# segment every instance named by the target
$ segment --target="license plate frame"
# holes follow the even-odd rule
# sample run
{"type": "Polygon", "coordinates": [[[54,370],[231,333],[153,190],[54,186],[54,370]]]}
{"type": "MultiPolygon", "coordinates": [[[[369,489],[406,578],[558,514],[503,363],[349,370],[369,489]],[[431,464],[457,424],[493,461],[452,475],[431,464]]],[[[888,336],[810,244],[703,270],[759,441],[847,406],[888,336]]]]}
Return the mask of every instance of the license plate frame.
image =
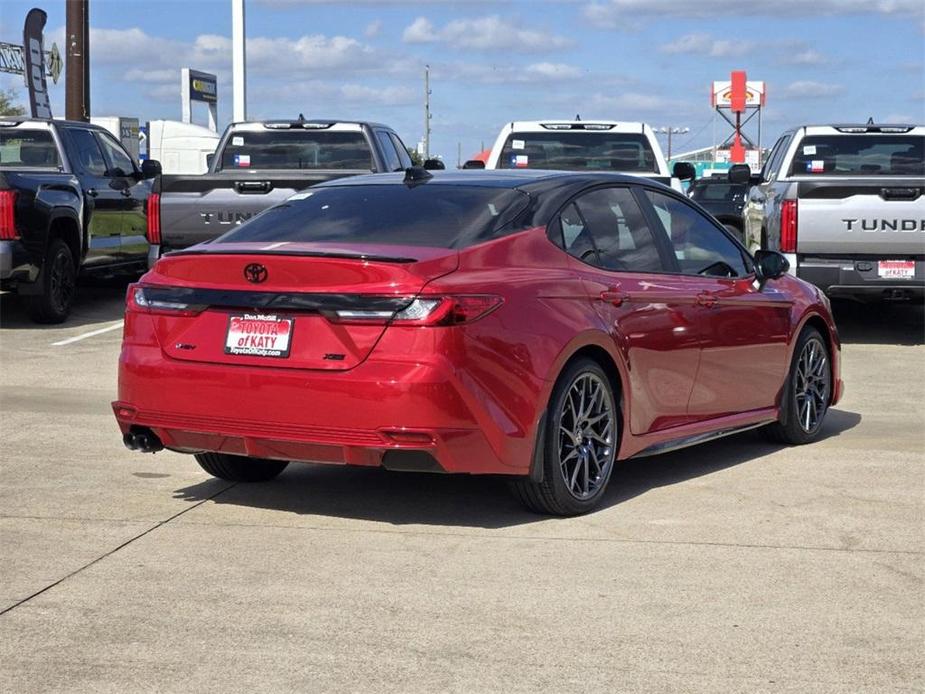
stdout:
{"type": "Polygon", "coordinates": [[[878,278],[883,279],[911,280],[915,279],[915,261],[911,260],[880,260],[878,263],[878,278]]]}
{"type": "Polygon", "coordinates": [[[233,356],[284,359],[290,356],[295,319],[277,314],[244,313],[229,315],[224,344],[224,353],[233,356]],[[278,341],[283,338],[282,344],[278,341]]]}

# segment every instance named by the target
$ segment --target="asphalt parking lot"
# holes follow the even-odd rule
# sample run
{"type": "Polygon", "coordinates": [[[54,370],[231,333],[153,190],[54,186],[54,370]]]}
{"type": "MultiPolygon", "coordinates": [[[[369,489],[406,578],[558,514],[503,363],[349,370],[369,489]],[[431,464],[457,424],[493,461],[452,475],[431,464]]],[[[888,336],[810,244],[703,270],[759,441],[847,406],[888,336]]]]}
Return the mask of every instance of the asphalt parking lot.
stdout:
{"type": "Polygon", "coordinates": [[[922,307],[835,308],[843,339],[847,396],[828,417],[823,441],[803,448],[780,448],[751,433],[660,457],[628,462],[617,468],[604,509],[579,519],[547,519],[525,513],[498,480],[293,465],[275,482],[251,487],[211,479],[188,457],[168,452],[145,456],[125,450],[108,404],[114,397],[124,283],[83,287],[72,321],[56,328],[32,325],[10,295],[0,297],[0,452],[0,690],[7,692],[264,691],[487,692],[644,691],[843,692],[922,691],[925,654],[925,345],[922,307]]]}

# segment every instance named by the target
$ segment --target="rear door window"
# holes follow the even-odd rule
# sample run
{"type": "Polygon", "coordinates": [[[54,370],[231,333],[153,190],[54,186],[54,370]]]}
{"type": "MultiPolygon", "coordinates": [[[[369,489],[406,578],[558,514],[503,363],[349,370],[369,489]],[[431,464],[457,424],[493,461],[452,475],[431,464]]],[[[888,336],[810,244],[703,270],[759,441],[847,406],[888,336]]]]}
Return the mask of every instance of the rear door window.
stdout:
{"type": "Polygon", "coordinates": [[[596,251],[596,257],[589,256],[582,259],[605,269],[626,272],[661,272],[665,270],[655,236],[630,189],[614,187],[594,190],[579,197],[575,203],[585,228],[582,233],[588,233],[596,251]]]}
{"type": "Polygon", "coordinates": [[[379,130],[376,134],[386,165],[386,170],[391,171],[401,170],[403,168],[399,159],[398,154],[392,141],[387,132],[379,130]]]}
{"type": "Polygon", "coordinates": [[[66,139],[69,143],[69,157],[72,163],[80,172],[90,175],[101,177],[106,176],[107,165],[95,136],[89,129],[81,128],[68,128],[64,130],[66,139]]]}
{"type": "Polygon", "coordinates": [[[408,153],[407,149],[397,135],[391,132],[390,136],[397,151],[402,168],[406,169],[412,167],[413,163],[408,153]]]}
{"type": "Polygon", "coordinates": [[[124,151],[114,138],[107,133],[98,132],[96,133],[105,156],[108,160],[109,166],[107,171],[108,175],[116,177],[124,177],[133,175],[135,171],[135,167],[131,159],[124,151]]]}

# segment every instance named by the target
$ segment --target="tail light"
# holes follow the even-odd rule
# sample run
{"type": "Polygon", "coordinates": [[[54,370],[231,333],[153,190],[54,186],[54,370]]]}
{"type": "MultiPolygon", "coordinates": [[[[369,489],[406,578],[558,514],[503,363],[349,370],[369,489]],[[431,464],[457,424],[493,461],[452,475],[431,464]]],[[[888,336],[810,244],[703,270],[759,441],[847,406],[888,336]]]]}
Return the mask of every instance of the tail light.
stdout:
{"type": "Polygon", "coordinates": [[[12,190],[2,190],[0,193],[0,240],[15,240],[19,238],[15,224],[15,204],[17,193],[12,190]]]}
{"type": "Polygon", "coordinates": [[[156,290],[136,283],[129,285],[126,299],[127,307],[131,310],[146,313],[179,316],[196,316],[208,307],[203,305],[164,300],[151,296],[152,290],[156,295],[156,290]]]}
{"type": "Polygon", "coordinates": [[[153,245],[157,245],[161,243],[160,197],[160,193],[151,193],[147,199],[147,222],[146,237],[149,243],[153,245]]]}
{"type": "Polygon", "coordinates": [[[336,310],[326,314],[328,318],[339,323],[389,323],[396,326],[441,326],[456,325],[473,322],[485,316],[499,307],[503,302],[502,297],[489,295],[454,295],[450,296],[424,296],[416,298],[406,307],[398,312],[382,311],[367,311],[360,309],[336,310]]]}
{"type": "Polygon", "coordinates": [[[782,202],[780,218],[780,251],[786,253],[795,253],[797,246],[798,213],[796,200],[786,200],[782,202]]]}

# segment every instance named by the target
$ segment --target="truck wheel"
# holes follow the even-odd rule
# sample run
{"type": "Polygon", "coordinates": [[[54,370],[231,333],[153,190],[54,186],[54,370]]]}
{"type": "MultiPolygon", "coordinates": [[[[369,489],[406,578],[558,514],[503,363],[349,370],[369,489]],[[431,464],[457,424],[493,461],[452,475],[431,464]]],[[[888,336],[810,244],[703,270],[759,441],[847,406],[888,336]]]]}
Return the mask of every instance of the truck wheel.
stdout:
{"type": "Polygon", "coordinates": [[[36,322],[52,324],[64,322],[70,314],[76,291],[76,266],[69,246],[61,238],[54,238],[49,242],[48,253],[43,266],[40,279],[42,293],[27,296],[27,306],[30,317],[36,322]]]}
{"type": "Polygon", "coordinates": [[[289,462],[268,459],[254,458],[216,453],[202,453],[194,455],[201,468],[211,475],[224,480],[236,482],[263,482],[276,478],[287,466],[289,462]]]}
{"type": "Polygon", "coordinates": [[[831,399],[832,383],[830,356],[825,342],[817,329],[807,326],[801,334],[794,351],[794,355],[782,396],[779,421],[765,428],[765,432],[772,441],[793,445],[809,443],[818,437],[831,399]]]}
{"type": "Polygon", "coordinates": [[[544,445],[543,482],[535,482],[526,477],[511,482],[512,491],[528,509],[540,513],[567,516],[588,513],[599,504],[606,490],[615,461],[619,430],[619,411],[608,376],[595,361],[584,358],[574,361],[561,375],[553,391],[548,411],[544,445]]]}

